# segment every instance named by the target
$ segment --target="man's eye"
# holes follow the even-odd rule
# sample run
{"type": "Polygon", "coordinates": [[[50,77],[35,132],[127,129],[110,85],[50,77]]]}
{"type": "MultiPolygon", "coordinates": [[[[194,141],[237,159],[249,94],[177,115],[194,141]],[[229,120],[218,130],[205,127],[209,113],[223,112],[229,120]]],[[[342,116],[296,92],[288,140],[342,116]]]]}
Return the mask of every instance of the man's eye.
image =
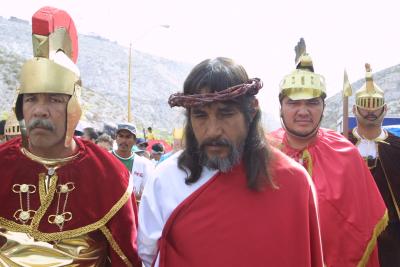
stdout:
{"type": "Polygon", "coordinates": [[[64,102],[63,99],[54,97],[50,99],[52,101],[50,102],[57,103],[63,103],[64,102]]]}
{"type": "Polygon", "coordinates": [[[221,115],[226,116],[231,116],[235,114],[235,112],[231,110],[223,110],[219,113],[221,113],[221,115]]]}
{"type": "Polygon", "coordinates": [[[24,97],[24,102],[29,102],[33,101],[34,97],[24,97]]]}
{"type": "Polygon", "coordinates": [[[199,112],[196,112],[192,113],[192,116],[196,118],[203,118],[207,115],[205,113],[199,112]]]}

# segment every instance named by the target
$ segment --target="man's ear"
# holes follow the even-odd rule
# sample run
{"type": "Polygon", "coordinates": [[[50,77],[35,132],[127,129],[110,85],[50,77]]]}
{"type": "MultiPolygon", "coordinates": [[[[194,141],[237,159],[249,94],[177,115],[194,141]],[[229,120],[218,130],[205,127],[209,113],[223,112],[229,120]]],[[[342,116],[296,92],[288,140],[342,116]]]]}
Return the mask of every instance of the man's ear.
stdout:
{"type": "Polygon", "coordinates": [[[353,115],[356,115],[356,105],[353,105],[352,109],[353,115]]]}
{"type": "Polygon", "coordinates": [[[388,107],[386,103],[385,103],[383,107],[383,116],[385,117],[387,113],[388,109],[388,107]]]}

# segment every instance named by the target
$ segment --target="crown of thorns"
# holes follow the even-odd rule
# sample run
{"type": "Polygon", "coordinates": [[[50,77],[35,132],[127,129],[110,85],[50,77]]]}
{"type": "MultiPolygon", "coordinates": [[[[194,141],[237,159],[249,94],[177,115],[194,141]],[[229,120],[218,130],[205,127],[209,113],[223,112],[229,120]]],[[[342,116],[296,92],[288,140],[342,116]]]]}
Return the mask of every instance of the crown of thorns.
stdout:
{"type": "Polygon", "coordinates": [[[175,106],[188,108],[191,107],[205,105],[213,102],[220,101],[224,101],[231,100],[240,96],[245,95],[251,96],[256,95],[263,86],[261,79],[257,78],[253,78],[242,84],[236,85],[223,90],[218,92],[201,94],[185,95],[182,93],[178,93],[172,94],[169,98],[168,103],[171,107],[175,107],[175,106]]]}

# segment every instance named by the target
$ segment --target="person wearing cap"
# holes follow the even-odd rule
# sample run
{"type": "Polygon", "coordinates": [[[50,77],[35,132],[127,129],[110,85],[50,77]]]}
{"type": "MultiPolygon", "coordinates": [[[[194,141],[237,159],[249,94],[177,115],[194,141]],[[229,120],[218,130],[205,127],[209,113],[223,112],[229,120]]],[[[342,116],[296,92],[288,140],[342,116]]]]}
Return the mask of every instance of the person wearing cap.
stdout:
{"type": "Polygon", "coordinates": [[[133,183],[123,165],[113,156],[96,145],[73,136],[75,128],[81,116],[79,93],[82,88],[78,69],[75,64],[77,60],[77,34],[75,26],[71,18],[65,11],[50,7],[45,7],[38,10],[32,17],[32,34],[34,58],[23,63],[15,107],[15,113],[21,127],[21,136],[10,141],[0,147],[0,200],[1,204],[0,215],[0,266],[141,266],[136,247],[137,207],[132,193],[133,183]]]}
{"type": "Polygon", "coordinates": [[[304,169],[279,151],[270,147],[266,141],[261,125],[261,112],[255,96],[262,87],[262,82],[259,78],[249,79],[244,68],[230,59],[220,57],[203,61],[194,67],[184,82],[183,93],[173,94],[169,99],[170,106],[181,106],[186,108],[185,149],[174,154],[157,167],[153,176],[145,187],[139,209],[139,226],[138,243],[139,253],[145,266],[179,266],[217,266],[221,267],[242,266],[262,267],[267,266],[291,267],[296,266],[323,266],[314,189],[310,177],[304,169]]]}
{"type": "Polygon", "coordinates": [[[373,80],[372,71],[370,65],[366,63],[366,76],[364,85],[355,93],[355,104],[352,109],[357,121],[357,127],[352,130],[349,134],[349,138],[352,143],[356,145],[361,155],[365,161],[373,176],[388,209],[389,221],[388,225],[378,238],[379,263],[381,267],[400,266],[400,178],[400,167],[398,163],[400,159],[400,138],[382,128],[382,123],[387,111],[387,106],[384,99],[384,92],[373,80]]]}
{"type": "Polygon", "coordinates": [[[143,138],[137,138],[136,142],[137,150],[133,152],[135,152],[138,155],[150,160],[151,158],[151,157],[150,153],[146,150],[148,146],[148,142],[143,138]]]}
{"type": "Polygon", "coordinates": [[[112,154],[122,162],[130,173],[132,177],[134,185],[134,189],[135,195],[139,202],[143,191],[145,185],[148,178],[151,174],[153,169],[151,162],[147,159],[143,157],[138,156],[132,149],[136,142],[136,128],[134,124],[130,123],[120,123],[117,127],[116,136],[117,150],[112,150],[112,154]]]}
{"type": "Polygon", "coordinates": [[[148,145],[148,142],[143,138],[137,138],[136,142],[136,146],[141,150],[146,150],[148,145]]]}
{"type": "Polygon", "coordinates": [[[164,150],[164,146],[160,143],[156,143],[152,145],[151,150],[151,159],[155,165],[156,164],[160,161],[160,160],[162,156],[165,152],[164,150]]]}
{"type": "Polygon", "coordinates": [[[343,136],[331,130],[319,128],[323,115],[326,94],[324,77],[314,72],[312,59],[306,52],[304,40],[302,38],[296,48],[296,69],[284,78],[281,83],[279,96],[282,128],[272,133],[275,144],[286,154],[304,166],[314,181],[317,190],[324,261],[326,266],[379,266],[375,240],[385,227],[387,223],[387,210],[370,173],[355,147],[343,136]]]}

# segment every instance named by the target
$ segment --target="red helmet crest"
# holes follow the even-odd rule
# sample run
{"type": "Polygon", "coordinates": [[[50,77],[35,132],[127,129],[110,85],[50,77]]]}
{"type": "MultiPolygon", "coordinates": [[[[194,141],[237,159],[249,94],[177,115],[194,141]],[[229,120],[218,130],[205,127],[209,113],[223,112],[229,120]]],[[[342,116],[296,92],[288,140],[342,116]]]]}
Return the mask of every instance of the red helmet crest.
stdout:
{"type": "Polygon", "coordinates": [[[43,7],[34,14],[32,18],[32,34],[48,36],[55,31],[60,28],[64,28],[67,32],[71,41],[71,54],[67,56],[69,56],[74,63],[76,63],[78,55],[78,40],[77,33],[74,22],[68,13],[62,10],[56,8],[50,7],[43,7]]]}

